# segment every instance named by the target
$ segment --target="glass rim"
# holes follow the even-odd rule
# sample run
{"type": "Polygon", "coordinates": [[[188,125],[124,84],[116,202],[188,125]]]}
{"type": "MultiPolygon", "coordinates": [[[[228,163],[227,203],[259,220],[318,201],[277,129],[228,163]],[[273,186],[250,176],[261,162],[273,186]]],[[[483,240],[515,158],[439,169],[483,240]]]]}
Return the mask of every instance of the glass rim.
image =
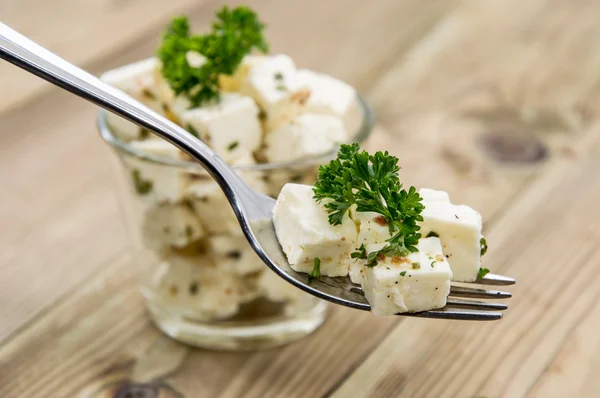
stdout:
{"type": "MultiPolygon", "coordinates": [[[[118,152],[124,152],[142,160],[167,166],[176,167],[194,170],[205,171],[201,164],[192,160],[175,159],[167,157],[150,154],[136,148],[132,146],[129,142],[119,139],[113,132],[108,124],[106,115],[108,111],[101,109],[98,114],[97,121],[97,127],[102,138],[106,142],[114,149],[118,152]]],[[[240,171],[260,171],[282,169],[292,169],[300,167],[314,166],[326,163],[336,156],[338,149],[337,145],[335,148],[324,153],[306,157],[289,162],[230,165],[232,169],[240,171]]],[[[366,139],[370,134],[372,130],[374,121],[372,110],[361,95],[357,95],[358,102],[362,115],[362,119],[360,127],[352,137],[349,142],[360,142],[366,139]]]]}

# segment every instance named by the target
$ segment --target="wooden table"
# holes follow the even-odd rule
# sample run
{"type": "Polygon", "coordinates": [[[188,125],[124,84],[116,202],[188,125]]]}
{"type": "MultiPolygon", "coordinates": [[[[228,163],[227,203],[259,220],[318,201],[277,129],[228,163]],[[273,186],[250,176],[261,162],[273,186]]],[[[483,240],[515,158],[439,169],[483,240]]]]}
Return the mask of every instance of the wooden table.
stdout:
{"type": "MultiPolygon", "coordinates": [[[[273,52],[287,51],[300,65],[331,73],[355,85],[369,99],[378,120],[369,148],[386,148],[400,157],[405,183],[448,189],[456,202],[464,202],[482,211],[490,249],[485,258],[488,269],[518,278],[505,319],[490,323],[432,321],[397,317],[381,318],[343,308],[332,308],[327,323],[313,335],[287,347],[252,353],[214,352],[186,347],[163,336],[148,320],[136,284],[118,203],[111,153],[94,131],[96,108],[4,63],[0,63],[0,397],[213,397],[318,397],[403,397],[600,397],[600,369],[600,119],[600,2],[582,0],[424,1],[379,0],[375,1],[322,0],[280,1],[250,1],[268,23],[273,52]]],[[[65,57],[95,73],[151,55],[160,32],[171,15],[187,14],[199,30],[204,28],[222,1],[188,0],[59,0],[3,0],[0,5],[0,19],[65,57]]]]}

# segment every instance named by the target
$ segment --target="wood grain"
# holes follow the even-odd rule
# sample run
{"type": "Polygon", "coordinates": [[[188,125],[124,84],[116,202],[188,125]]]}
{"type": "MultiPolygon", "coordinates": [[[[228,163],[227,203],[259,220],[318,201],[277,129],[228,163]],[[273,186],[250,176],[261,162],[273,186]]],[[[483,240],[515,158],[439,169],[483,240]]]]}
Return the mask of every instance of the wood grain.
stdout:
{"type": "Polygon", "coordinates": [[[594,49],[600,29],[594,20],[599,4],[590,2],[530,1],[525,5],[518,1],[486,2],[468,1],[447,15],[429,34],[411,48],[375,85],[367,96],[377,111],[380,123],[397,138],[403,176],[408,182],[422,186],[434,186],[449,191],[456,201],[478,206],[483,203],[482,212],[485,216],[506,202],[548,165],[553,157],[570,156],[572,144],[578,140],[585,127],[598,113],[600,96],[598,74],[600,58],[594,49]],[[566,24],[566,20],[577,21],[577,26],[566,24]],[[510,161],[497,160],[512,157],[510,161]],[[448,177],[439,179],[440,173],[448,177]]]}
{"type": "MultiPolygon", "coordinates": [[[[0,4],[0,14],[4,23],[73,63],[84,67],[110,57],[117,50],[127,48],[144,36],[147,32],[165,24],[172,15],[187,13],[191,9],[208,2],[208,0],[177,0],[166,2],[159,0],[63,0],[50,2],[35,0],[3,0],[0,4]]],[[[48,89],[50,85],[35,77],[2,62],[0,66],[0,84],[3,94],[0,98],[0,112],[7,111],[31,99],[48,89]]]]}
{"type": "MultiPolygon", "coordinates": [[[[600,197],[600,180],[593,178],[600,164],[597,157],[600,129],[596,128],[581,145],[593,149],[593,155],[578,163],[564,160],[535,184],[489,229],[487,242],[494,242],[486,256],[486,266],[495,271],[516,277],[518,284],[512,289],[514,297],[508,301],[510,307],[502,321],[488,324],[477,324],[458,322],[430,322],[410,319],[400,323],[334,395],[342,398],[351,392],[356,396],[457,396],[524,397],[535,381],[553,361],[554,356],[580,323],[590,315],[600,297],[597,287],[600,253],[596,244],[600,236],[597,219],[589,219],[600,197]]],[[[549,393],[541,396],[594,396],[594,389],[583,390],[583,381],[577,378],[561,378],[562,391],[577,391],[574,395],[549,393]]],[[[598,318],[589,317],[590,321],[597,328],[598,318]]],[[[597,342],[596,336],[583,344],[597,342]]]]}
{"type": "MultiPolygon", "coordinates": [[[[368,148],[389,150],[400,157],[405,183],[447,189],[455,199],[482,210],[491,247],[487,260],[489,268],[516,276],[519,282],[505,320],[485,325],[375,317],[336,307],[324,327],[308,338],[287,347],[254,353],[226,353],[192,349],[174,342],[155,330],[146,316],[126,250],[109,151],[92,133],[95,108],[54,89],[48,89],[0,63],[0,82],[9,94],[0,99],[0,182],[8,194],[0,197],[0,230],[0,364],[0,397],[105,396],[138,392],[164,397],[199,396],[475,396],[594,396],[600,389],[595,373],[600,372],[597,292],[597,212],[600,184],[597,180],[599,81],[597,3],[588,1],[533,0],[528,2],[433,1],[429,2],[384,0],[376,3],[333,1],[280,2],[261,0],[249,2],[268,23],[273,52],[287,52],[302,66],[324,71],[345,79],[366,94],[379,119],[368,148]],[[564,234],[572,236],[576,244],[564,245],[564,234]]],[[[50,25],[24,21],[19,8],[41,6],[40,0],[6,0],[0,7],[3,20],[95,73],[151,55],[165,20],[178,11],[189,12],[193,26],[202,30],[223,1],[153,3],[105,1],[100,2],[63,0],[60,5],[72,8],[50,25]],[[142,13],[150,13],[125,32],[107,29],[142,13]],[[76,18],[86,27],[65,38],[60,31],[76,18]],[[83,15],[81,6],[96,12],[83,15]]]]}

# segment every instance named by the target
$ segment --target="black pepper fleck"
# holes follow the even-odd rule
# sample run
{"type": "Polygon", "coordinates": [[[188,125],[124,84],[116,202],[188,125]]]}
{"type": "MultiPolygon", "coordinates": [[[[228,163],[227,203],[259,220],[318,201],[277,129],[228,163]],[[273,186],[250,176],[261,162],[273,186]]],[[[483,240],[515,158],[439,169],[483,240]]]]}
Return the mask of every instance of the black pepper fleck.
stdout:
{"type": "Polygon", "coordinates": [[[195,295],[198,293],[199,285],[197,282],[192,282],[189,287],[189,291],[191,295],[195,295]]]}
{"type": "Polygon", "coordinates": [[[240,259],[242,255],[241,251],[237,250],[233,250],[226,253],[226,257],[233,259],[240,259]]]}

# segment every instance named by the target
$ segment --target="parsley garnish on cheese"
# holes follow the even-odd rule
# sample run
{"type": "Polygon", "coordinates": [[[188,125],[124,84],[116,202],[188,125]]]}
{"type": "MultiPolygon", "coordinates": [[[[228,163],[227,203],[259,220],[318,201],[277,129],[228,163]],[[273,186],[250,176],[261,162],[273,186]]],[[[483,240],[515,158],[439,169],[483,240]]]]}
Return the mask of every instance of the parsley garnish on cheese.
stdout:
{"type": "Polygon", "coordinates": [[[423,220],[421,213],[424,208],[421,198],[414,187],[405,190],[398,176],[398,159],[387,152],[377,152],[373,155],[361,150],[358,143],[341,146],[337,158],[319,168],[317,180],[314,187],[314,198],[318,203],[323,203],[329,214],[329,224],[338,226],[351,207],[355,205],[358,212],[374,212],[380,214],[388,224],[391,236],[384,247],[379,250],[367,254],[363,245],[351,255],[354,258],[366,259],[366,266],[375,266],[381,256],[406,256],[411,252],[417,252],[416,246],[421,236],[417,222],[423,220]]]}
{"type": "Polygon", "coordinates": [[[144,196],[150,193],[153,187],[152,181],[146,180],[143,179],[139,170],[134,168],[132,171],[132,178],[134,186],[137,192],[140,196],[144,196]]]}
{"type": "Polygon", "coordinates": [[[263,35],[264,24],[260,22],[255,12],[249,8],[242,6],[231,9],[226,6],[216,13],[217,20],[212,23],[212,31],[204,35],[191,35],[187,17],[174,18],[171,22],[163,36],[157,55],[162,64],[162,74],[176,95],[184,94],[194,107],[219,99],[218,82],[219,74],[232,75],[241,63],[243,58],[255,49],[266,54],[268,50],[268,45],[263,35]],[[204,57],[202,63],[198,65],[190,65],[188,58],[188,52],[197,53],[204,57]]]}

